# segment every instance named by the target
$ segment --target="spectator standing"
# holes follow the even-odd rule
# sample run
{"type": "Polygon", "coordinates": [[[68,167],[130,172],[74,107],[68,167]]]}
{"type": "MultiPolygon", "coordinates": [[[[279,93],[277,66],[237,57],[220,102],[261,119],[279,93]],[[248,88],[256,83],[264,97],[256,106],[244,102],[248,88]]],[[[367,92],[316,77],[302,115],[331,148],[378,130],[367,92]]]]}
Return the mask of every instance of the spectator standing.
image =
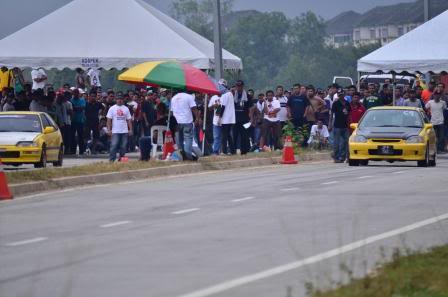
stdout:
{"type": "Polygon", "coordinates": [[[334,130],[334,142],[333,146],[334,150],[334,159],[335,163],[342,163],[346,160],[348,152],[348,143],[349,131],[348,127],[350,111],[350,104],[344,99],[344,93],[341,89],[338,93],[338,100],[333,103],[331,117],[335,120],[330,119],[330,125],[329,129],[330,131],[334,130]]]}
{"type": "Polygon", "coordinates": [[[32,68],[34,69],[31,71],[31,77],[33,82],[32,86],[32,90],[43,89],[45,87],[47,79],[47,75],[44,70],[40,67],[36,68],[32,68]]]}
{"type": "Polygon", "coordinates": [[[364,98],[363,102],[364,106],[366,109],[367,110],[373,107],[379,106],[383,106],[384,104],[381,98],[379,97],[378,96],[376,92],[376,88],[374,84],[369,84],[368,87],[368,96],[364,98]]]}
{"type": "Polygon", "coordinates": [[[428,88],[422,91],[421,95],[421,99],[422,99],[425,105],[426,105],[431,98],[432,95],[434,91],[436,86],[434,81],[430,81],[428,85],[428,88]]]}
{"type": "Polygon", "coordinates": [[[280,102],[281,108],[280,112],[278,113],[278,117],[282,128],[285,124],[288,119],[288,112],[287,108],[288,104],[288,99],[284,94],[284,87],[282,86],[277,86],[276,91],[276,96],[274,99],[274,100],[278,100],[280,102]]]}
{"type": "Polygon", "coordinates": [[[85,151],[84,134],[84,128],[86,119],[85,112],[86,107],[86,103],[85,99],[81,97],[78,89],[74,89],[72,93],[72,97],[71,101],[73,108],[73,117],[71,122],[72,130],[72,142],[71,153],[75,155],[77,146],[79,147],[79,155],[83,155],[85,151]]]}
{"type": "Polygon", "coordinates": [[[87,77],[89,81],[91,88],[95,88],[96,89],[101,88],[101,72],[99,69],[95,68],[90,68],[87,73],[87,77]]]}
{"type": "MultiPolygon", "coordinates": [[[[233,93],[228,89],[221,97],[222,113],[221,119],[222,129],[222,148],[224,154],[236,154],[234,143],[233,132],[233,126],[236,124],[235,106],[233,93]]],[[[221,86],[227,88],[227,83],[223,78],[220,82],[221,86]]]]}
{"type": "Polygon", "coordinates": [[[405,98],[404,99],[402,88],[398,88],[398,86],[395,90],[395,106],[404,106],[405,98]]]}
{"type": "Polygon", "coordinates": [[[437,149],[438,153],[445,153],[445,134],[444,117],[444,113],[447,108],[447,103],[441,99],[442,95],[440,92],[433,92],[432,99],[428,101],[425,106],[431,116],[431,122],[433,126],[436,133],[437,143],[437,149]]]}
{"type": "Polygon", "coordinates": [[[328,112],[328,109],[326,107],[325,101],[317,96],[316,95],[314,86],[310,85],[306,87],[307,91],[307,97],[310,104],[305,112],[308,124],[308,132],[310,132],[312,125],[314,125],[317,121],[317,116],[322,112],[328,112]]]}
{"type": "MultiPolygon", "coordinates": [[[[349,122],[350,124],[355,123],[359,123],[360,120],[364,114],[366,110],[363,104],[360,102],[361,98],[361,94],[357,92],[355,92],[352,97],[352,100],[350,104],[349,122]]],[[[350,127],[350,135],[353,131],[350,127]]]]}
{"type": "Polygon", "coordinates": [[[132,136],[132,128],[131,115],[129,109],[124,104],[124,99],[122,94],[117,94],[116,104],[111,107],[108,111],[106,116],[107,120],[107,127],[108,133],[111,138],[109,161],[114,162],[117,157],[117,151],[119,154],[119,162],[123,156],[124,157],[126,153],[128,140],[128,136],[132,136]]]}
{"type": "Polygon", "coordinates": [[[422,101],[416,97],[416,90],[412,89],[411,88],[408,92],[408,94],[409,98],[404,101],[403,106],[410,107],[423,108],[422,103],[422,101]]]}
{"type": "Polygon", "coordinates": [[[87,83],[84,70],[80,68],[76,68],[76,74],[75,78],[76,84],[76,88],[81,89],[85,91],[87,86],[87,83]]]}
{"type": "Polygon", "coordinates": [[[212,96],[208,105],[210,112],[213,112],[213,138],[212,153],[215,155],[219,155],[221,151],[222,126],[221,122],[222,112],[222,106],[221,101],[219,96],[215,95],[213,96],[212,96]]]}
{"type": "Polygon", "coordinates": [[[281,127],[280,122],[278,116],[279,111],[280,113],[281,107],[279,100],[274,100],[274,91],[270,90],[266,92],[266,99],[263,105],[264,109],[263,110],[264,118],[262,128],[262,133],[260,144],[261,149],[265,149],[264,148],[267,143],[268,145],[272,142],[275,150],[280,149],[280,141],[281,127]]]}
{"type": "Polygon", "coordinates": [[[248,131],[244,126],[245,124],[249,122],[249,111],[251,104],[248,98],[247,93],[244,88],[244,83],[241,79],[236,82],[236,87],[234,92],[235,112],[235,117],[236,121],[233,130],[233,142],[235,147],[231,150],[235,151],[239,143],[241,155],[246,155],[250,148],[250,143],[248,131]]]}
{"type": "Polygon", "coordinates": [[[85,110],[86,120],[86,124],[87,140],[91,137],[92,143],[91,150],[92,154],[97,154],[97,145],[99,137],[99,115],[103,108],[102,104],[96,100],[96,91],[92,89],[89,94],[88,99],[85,110]]]}
{"type": "Polygon", "coordinates": [[[287,103],[288,112],[288,116],[292,121],[296,129],[302,128],[305,122],[305,112],[310,104],[309,100],[305,96],[301,94],[301,84],[295,84],[293,88],[293,92],[287,103]]]}
{"type": "Polygon", "coordinates": [[[384,84],[383,87],[382,91],[380,92],[379,97],[382,101],[383,106],[384,105],[391,106],[393,103],[393,94],[392,90],[389,85],[390,84],[384,84]]]}
{"type": "Polygon", "coordinates": [[[7,68],[8,67],[2,66],[0,69],[0,93],[3,89],[12,87],[13,85],[12,83],[13,75],[12,71],[7,68]]]}
{"type": "Polygon", "coordinates": [[[197,156],[193,155],[193,132],[194,126],[193,122],[195,116],[196,120],[196,124],[200,125],[200,116],[197,109],[194,96],[182,92],[174,96],[171,101],[171,110],[177,122],[177,143],[178,147],[181,151],[185,158],[192,161],[197,160],[197,156]]]}
{"type": "Polygon", "coordinates": [[[32,92],[31,98],[32,100],[29,107],[29,110],[35,112],[46,112],[48,111],[47,108],[44,103],[44,94],[43,89],[38,89],[32,92]]]}
{"type": "Polygon", "coordinates": [[[17,67],[14,67],[12,71],[13,76],[12,79],[12,85],[14,89],[15,94],[25,91],[25,82],[22,71],[17,67]]]}
{"type": "Polygon", "coordinates": [[[253,128],[253,145],[251,150],[254,151],[258,150],[260,146],[261,131],[264,117],[264,107],[265,95],[261,93],[261,94],[258,95],[258,100],[250,110],[249,114],[251,125],[253,128]]]}
{"type": "Polygon", "coordinates": [[[12,88],[8,93],[5,101],[4,105],[3,105],[1,110],[4,112],[11,111],[15,111],[14,102],[14,94],[12,90],[12,88]]]}

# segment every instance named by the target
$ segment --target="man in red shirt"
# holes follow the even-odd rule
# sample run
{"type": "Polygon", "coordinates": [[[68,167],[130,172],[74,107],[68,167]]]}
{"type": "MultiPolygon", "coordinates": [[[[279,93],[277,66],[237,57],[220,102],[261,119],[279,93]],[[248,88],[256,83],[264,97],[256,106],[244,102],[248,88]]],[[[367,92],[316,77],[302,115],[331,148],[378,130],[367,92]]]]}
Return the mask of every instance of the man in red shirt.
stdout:
{"type": "Polygon", "coordinates": [[[435,87],[436,86],[434,81],[430,81],[428,85],[428,89],[423,90],[422,95],[421,94],[423,100],[425,104],[429,101],[434,91],[435,87]]]}
{"type": "MultiPolygon", "coordinates": [[[[352,100],[350,104],[351,110],[350,108],[349,118],[350,124],[354,123],[358,123],[364,114],[366,110],[365,106],[360,102],[361,96],[360,92],[355,92],[353,96],[352,95],[352,100]]],[[[350,129],[350,133],[354,132],[352,131],[354,130],[350,129]]]]}

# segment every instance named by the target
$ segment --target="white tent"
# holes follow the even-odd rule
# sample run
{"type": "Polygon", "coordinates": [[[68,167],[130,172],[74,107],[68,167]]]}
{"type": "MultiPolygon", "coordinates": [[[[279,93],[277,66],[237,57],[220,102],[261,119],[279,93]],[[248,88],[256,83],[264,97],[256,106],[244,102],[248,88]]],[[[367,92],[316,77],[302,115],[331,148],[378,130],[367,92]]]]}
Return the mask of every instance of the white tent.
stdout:
{"type": "MultiPolygon", "coordinates": [[[[0,41],[0,65],[22,67],[40,67],[51,69],[100,67],[106,69],[116,68],[121,69],[130,67],[136,64],[148,61],[165,60],[175,60],[191,64],[201,69],[214,69],[214,44],[141,0],[75,0],[26,27],[1,40],[0,41]]],[[[233,70],[243,69],[241,59],[227,51],[223,49],[223,59],[224,69],[233,70]]]]}
{"type": "Polygon", "coordinates": [[[399,38],[379,49],[362,58],[358,62],[358,72],[369,72],[371,73],[379,71],[387,73],[391,72],[400,73],[404,72],[413,73],[419,72],[424,73],[432,72],[433,73],[440,73],[444,71],[448,71],[448,10],[440,15],[399,38]]]}

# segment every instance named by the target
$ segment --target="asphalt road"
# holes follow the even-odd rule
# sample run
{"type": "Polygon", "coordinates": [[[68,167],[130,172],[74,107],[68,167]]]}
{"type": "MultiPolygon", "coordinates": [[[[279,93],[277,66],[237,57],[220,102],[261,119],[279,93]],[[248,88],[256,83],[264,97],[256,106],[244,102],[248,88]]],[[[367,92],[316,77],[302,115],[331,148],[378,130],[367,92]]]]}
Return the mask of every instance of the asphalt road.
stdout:
{"type": "Polygon", "coordinates": [[[350,274],[363,275],[389,256],[395,248],[417,250],[448,243],[448,190],[446,186],[448,162],[445,158],[434,168],[381,165],[355,168],[343,164],[319,163],[296,166],[280,166],[209,173],[93,187],[18,199],[0,203],[0,296],[65,297],[109,297],[136,296],[177,297],[232,296],[243,297],[304,296],[306,282],[321,287],[327,287],[347,280],[350,274]]]}

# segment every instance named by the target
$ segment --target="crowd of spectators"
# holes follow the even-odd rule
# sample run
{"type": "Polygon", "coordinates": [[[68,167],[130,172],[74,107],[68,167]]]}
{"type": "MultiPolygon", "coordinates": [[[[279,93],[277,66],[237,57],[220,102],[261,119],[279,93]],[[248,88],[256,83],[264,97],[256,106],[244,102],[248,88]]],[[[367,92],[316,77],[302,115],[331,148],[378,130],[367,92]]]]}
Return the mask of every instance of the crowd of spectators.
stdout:
{"type": "MultiPolygon", "coordinates": [[[[344,162],[347,154],[347,146],[351,123],[357,123],[368,108],[393,104],[393,89],[391,84],[361,84],[359,92],[355,85],[344,88],[334,84],[322,89],[309,85],[295,84],[290,90],[282,86],[256,95],[253,89],[247,89],[243,81],[239,80],[229,86],[225,80],[220,80],[221,87],[226,90],[219,96],[212,96],[205,106],[204,94],[189,94],[187,108],[191,108],[192,128],[176,121],[179,117],[172,105],[173,96],[183,97],[174,92],[163,88],[136,87],[125,92],[102,88],[101,83],[100,70],[90,69],[86,72],[81,69],[76,70],[75,85],[64,84],[61,88],[56,89],[48,83],[48,77],[42,68],[33,69],[31,73],[32,83],[26,82],[19,68],[8,69],[2,66],[0,73],[1,103],[1,111],[38,111],[48,113],[60,127],[67,155],[78,155],[104,153],[109,152],[112,138],[109,111],[118,102],[124,105],[130,112],[129,132],[126,138],[126,152],[138,151],[140,137],[151,137],[151,126],[168,126],[177,137],[177,141],[183,149],[184,135],[191,135],[192,145],[201,147],[204,141],[205,154],[241,154],[282,149],[284,127],[289,124],[306,136],[302,145],[318,149],[333,148],[335,162],[344,162]],[[204,114],[207,110],[205,130],[203,124],[204,114]],[[170,109],[174,112],[175,116],[169,117],[170,109]]],[[[445,94],[445,84],[430,82],[427,88],[404,86],[395,88],[395,106],[411,106],[425,109],[432,120],[438,137],[439,152],[443,153],[446,149],[446,139],[448,135],[448,118],[446,106],[448,99],[445,94]]]]}

